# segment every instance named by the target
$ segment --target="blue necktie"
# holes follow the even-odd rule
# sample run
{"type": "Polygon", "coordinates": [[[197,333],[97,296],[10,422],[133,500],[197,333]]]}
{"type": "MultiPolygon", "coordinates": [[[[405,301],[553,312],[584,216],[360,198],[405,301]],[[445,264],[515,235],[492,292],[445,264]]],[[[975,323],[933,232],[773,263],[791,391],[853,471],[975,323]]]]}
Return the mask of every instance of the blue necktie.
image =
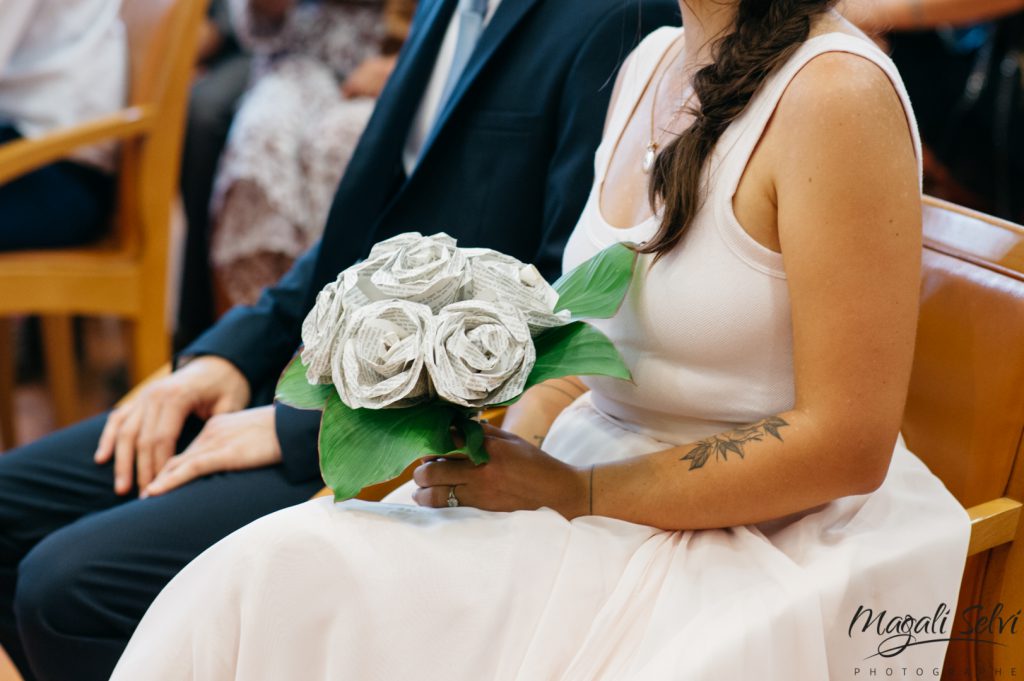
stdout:
{"type": "Polygon", "coordinates": [[[459,25],[457,41],[451,68],[440,99],[438,112],[443,111],[460,79],[479,40],[484,28],[484,24],[488,8],[488,0],[460,0],[458,13],[459,25]]]}

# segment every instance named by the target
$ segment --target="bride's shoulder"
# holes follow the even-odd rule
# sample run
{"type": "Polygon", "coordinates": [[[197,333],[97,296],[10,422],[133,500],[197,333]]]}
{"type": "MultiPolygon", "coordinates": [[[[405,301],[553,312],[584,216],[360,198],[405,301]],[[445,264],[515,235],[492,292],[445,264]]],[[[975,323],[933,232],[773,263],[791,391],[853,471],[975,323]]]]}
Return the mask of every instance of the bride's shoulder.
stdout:
{"type": "Polygon", "coordinates": [[[674,46],[682,47],[685,40],[684,31],[681,26],[663,26],[656,29],[643,38],[623,62],[619,72],[617,86],[621,86],[624,82],[637,81],[646,81],[668,52],[674,46]]]}
{"type": "MultiPolygon", "coordinates": [[[[788,84],[779,102],[776,117],[794,125],[799,129],[825,119],[830,123],[829,127],[839,126],[863,115],[878,122],[894,118],[906,124],[907,111],[901,95],[897,72],[887,66],[884,54],[875,55],[871,49],[853,50],[834,49],[815,55],[803,65],[788,84]]],[[[861,41],[851,36],[854,43],[861,41]]]]}
{"type": "Polygon", "coordinates": [[[610,99],[608,120],[620,101],[624,90],[639,86],[651,78],[652,72],[665,54],[678,41],[681,45],[684,39],[682,26],[664,26],[651,31],[623,61],[620,67],[610,99]]]}
{"type": "Polygon", "coordinates": [[[646,71],[652,70],[673,45],[684,43],[684,29],[680,26],[661,26],[645,36],[629,54],[623,62],[620,72],[620,78],[625,78],[646,71]]]}
{"type": "Polygon", "coordinates": [[[778,101],[776,116],[799,130],[806,130],[825,120],[830,128],[846,125],[855,129],[854,119],[865,118],[868,128],[896,124],[906,133],[908,120],[914,128],[912,114],[905,99],[905,89],[893,61],[865,34],[835,11],[824,15],[811,32],[811,36],[794,57],[795,70],[778,101]]]}
{"type": "Polygon", "coordinates": [[[913,178],[918,154],[915,123],[909,106],[901,95],[897,73],[886,68],[884,60],[869,51],[852,51],[834,50],[823,52],[806,62],[788,84],[775,112],[769,131],[774,134],[773,148],[783,151],[788,163],[780,165],[780,171],[800,174],[793,169],[815,167],[823,170],[835,164],[860,167],[869,173],[908,173],[913,178]]]}
{"type": "Polygon", "coordinates": [[[653,56],[658,60],[676,41],[681,42],[685,39],[683,26],[661,26],[651,32],[639,43],[630,56],[632,58],[638,55],[653,56]]]}

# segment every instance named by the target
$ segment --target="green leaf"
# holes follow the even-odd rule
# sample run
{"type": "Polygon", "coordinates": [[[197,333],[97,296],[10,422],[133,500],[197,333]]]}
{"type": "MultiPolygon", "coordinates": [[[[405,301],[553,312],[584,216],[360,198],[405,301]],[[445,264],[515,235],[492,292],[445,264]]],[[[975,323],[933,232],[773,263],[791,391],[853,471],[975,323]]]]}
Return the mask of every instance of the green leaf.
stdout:
{"type": "Polygon", "coordinates": [[[449,428],[459,413],[451,405],[433,402],[407,408],[375,410],[363,409],[354,410],[342,403],[336,392],[332,391],[321,422],[319,442],[321,472],[325,482],[334,492],[336,500],[341,501],[356,496],[364,487],[393,479],[399,475],[413,462],[422,457],[450,453],[454,447],[449,428]]]}
{"type": "MultiPolygon", "coordinates": [[[[601,332],[591,325],[577,321],[564,326],[546,330],[535,339],[536,362],[528,377],[524,391],[546,380],[568,376],[599,375],[628,380],[632,380],[631,372],[612,342],[601,332]]],[[[518,401],[519,397],[502,404],[493,406],[506,406],[518,401]]]]}
{"type": "Polygon", "coordinates": [[[461,413],[455,426],[461,431],[465,441],[464,446],[453,451],[465,455],[475,464],[479,465],[488,461],[490,457],[484,448],[485,438],[482,425],[477,421],[461,413]]]}
{"type": "Polygon", "coordinates": [[[314,385],[309,383],[306,377],[306,368],[297,354],[283,372],[276,388],[275,400],[293,408],[310,410],[317,409],[323,409],[331,394],[337,394],[332,385],[314,385]]]}
{"type": "Polygon", "coordinates": [[[627,245],[619,243],[607,248],[560,278],[553,286],[560,296],[554,311],[569,310],[574,319],[603,319],[613,317],[621,306],[632,280],[638,254],[627,245]]]}

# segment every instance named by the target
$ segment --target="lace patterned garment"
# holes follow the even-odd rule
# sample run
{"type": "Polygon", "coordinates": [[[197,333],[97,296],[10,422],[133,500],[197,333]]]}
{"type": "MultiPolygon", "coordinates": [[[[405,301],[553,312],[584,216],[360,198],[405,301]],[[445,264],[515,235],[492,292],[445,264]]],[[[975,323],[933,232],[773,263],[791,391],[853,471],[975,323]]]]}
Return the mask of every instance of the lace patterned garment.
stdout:
{"type": "Polygon", "coordinates": [[[320,237],[336,186],[376,103],[368,98],[347,100],[339,91],[346,75],[367,58],[377,54],[385,33],[384,0],[298,3],[279,26],[271,26],[252,11],[248,0],[232,0],[232,11],[240,40],[256,54],[251,86],[243,98],[231,129],[215,184],[211,208],[212,221],[211,260],[225,294],[232,304],[254,303],[263,288],[276,282],[298,256],[320,237]]]}

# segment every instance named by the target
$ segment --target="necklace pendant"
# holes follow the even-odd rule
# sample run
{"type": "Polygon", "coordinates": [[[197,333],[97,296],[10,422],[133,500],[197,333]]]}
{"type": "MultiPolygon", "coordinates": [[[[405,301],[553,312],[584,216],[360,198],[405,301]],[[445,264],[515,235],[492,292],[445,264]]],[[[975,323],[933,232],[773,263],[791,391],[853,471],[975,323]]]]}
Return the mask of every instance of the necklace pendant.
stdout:
{"type": "Polygon", "coordinates": [[[642,168],[644,173],[649,174],[653,169],[656,158],[658,145],[655,143],[647,144],[647,149],[643,159],[642,168]]]}

